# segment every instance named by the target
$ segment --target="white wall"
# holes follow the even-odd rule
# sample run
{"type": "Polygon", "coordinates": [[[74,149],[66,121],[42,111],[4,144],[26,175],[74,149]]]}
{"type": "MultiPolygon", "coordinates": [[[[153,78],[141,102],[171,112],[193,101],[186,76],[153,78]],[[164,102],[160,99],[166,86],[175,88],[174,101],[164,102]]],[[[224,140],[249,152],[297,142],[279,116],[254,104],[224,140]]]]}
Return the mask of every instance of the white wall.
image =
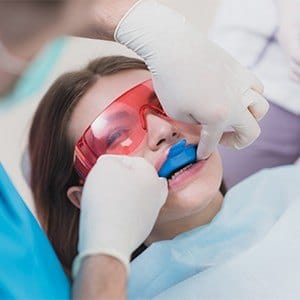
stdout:
{"type": "MultiPolygon", "coordinates": [[[[88,40],[84,40],[79,38],[71,38],[68,42],[60,58],[53,69],[47,81],[39,94],[23,102],[18,106],[13,109],[5,116],[1,116],[0,123],[0,156],[1,160],[24,199],[32,209],[33,206],[30,191],[23,179],[20,169],[20,163],[21,157],[27,138],[27,134],[31,118],[38,102],[42,95],[56,77],[62,73],[69,70],[75,69],[83,65],[94,57],[112,54],[126,54],[133,55],[127,49],[114,43],[88,40]]],[[[214,15],[218,0],[160,0],[164,3],[180,12],[184,15],[202,32],[206,32],[214,15]]]]}

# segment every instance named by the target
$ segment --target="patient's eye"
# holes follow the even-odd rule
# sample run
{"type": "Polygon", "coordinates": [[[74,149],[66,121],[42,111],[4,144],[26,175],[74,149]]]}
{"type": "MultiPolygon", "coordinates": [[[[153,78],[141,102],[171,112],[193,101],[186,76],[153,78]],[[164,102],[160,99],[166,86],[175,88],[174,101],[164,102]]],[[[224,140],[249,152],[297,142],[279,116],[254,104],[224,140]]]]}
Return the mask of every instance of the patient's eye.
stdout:
{"type": "Polygon", "coordinates": [[[126,128],[117,128],[111,133],[107,136],[106,141],[107,147],[112,147],[121,142],[127,139],[130,129],[126,128]]]}

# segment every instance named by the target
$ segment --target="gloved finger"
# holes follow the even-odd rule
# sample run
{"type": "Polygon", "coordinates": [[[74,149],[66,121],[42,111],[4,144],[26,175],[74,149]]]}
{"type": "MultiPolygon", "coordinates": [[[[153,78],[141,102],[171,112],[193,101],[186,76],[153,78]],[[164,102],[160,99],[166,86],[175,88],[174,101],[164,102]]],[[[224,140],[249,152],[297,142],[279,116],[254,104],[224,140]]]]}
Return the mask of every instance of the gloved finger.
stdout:
{"type": "Polygon", "coordinates": [[[264,86],[261,80],[259,79],[258,78],[255,74],[251,72],[250,75],[251,73],[252,78],[252,82],[253,82],[251,86],[252,89],[261,94],[263,94],[264,88],[264,86]]]}
{"type": "Polygon", "coordinates": [[[299,81],[300,77],[300,61],[298,64],[296,61],[292,60],[290,62],[291,78],[296,81],[299,81]]]}
{"type": "Polygon", "coordinates": [[[290,58],[291,62],[292,62],[295,64],[300,65],[300,37],[297,29],[294,28],[294,31],[292,31],[292,35],[290,36],[289,43],[288,51],[290,58]]]}
{"type": "Polygon", "coordinates": [[[300,64],[300,38],[299,40],[299,44],[296,51],[295,52],[291,59],[292,59],[292,61],[295,65],[299,66],[300,64]]]}
{"type": "Polygon", "coordinates": [[[166,178],[159,177],[157,171],[153,165],[143,157],[120,155],[106,154],[98,158],[97,164],[101,164],[102,168],[105,166],[115,171],[117,170],[122,171],[120,170],[125,170],[130,173],[135,172],[136,176],[140,178],[144,178],[145,182],[148,184],[150,180],[153,180],[153,184],[155,184],[156,190],[162,193],[155,198],[160,199],[162,206],[165,201],[167,196],[168,190],[168,184],[166,178]]]}
{"type": "Polygon", "coordinates": [[[123,155],[106,154],[99,157],[96,164],[101,164],[102,166],[107,165],[112,165],[116,167],[118,166],[119,167],[131,170],[137,170],[146,169],[152,172],[152,173],[156,173],[154,166],[150,164],[147,160],[142,157],[134,157],[123,155]]]}
{"type": "Polygon", "coordinates": [[[233,141],[236,133],[233,131],[228,131],[223,133],[219,143],[220,144],[227,147],[232,147],[233,141]]]}
{"type": "Polygon", "coordinates": [[[197,153],[197,158],[200,159],[204,159],[208,158],[211,153],[215,150],[218,144],[223,132],[223,127],[214,125],[202,125],[200,140],[198,144],[197,153]]]}
{"type": "Polygon", "coordinates": [[[171,118],[178,121],[187,123],[192,124],[200,124],[196,117],[195,117],[190,113],[179,111],[178,111],[175,113],[169,113],[165,108],[165,111],[167,111],[167,115],[171,118]]]}
{"type": "Polygon", "coordinates": [[[260,134],[261,130],[256,120],[251,113],[247,109],[239,116],[239,122],[231,127],[236,131],[230,132],[225,132],[222,136],[220,142],[223,145],[233,147],[237,149],[243,148],[249,145],[254,141],[255,141],[260,134]]]}
{"type": "MultiPolygon", "coordinates": [[[[298,73],[300,73],[300,55],[299,53],[299,57],[292,57],[290,60],[290,65],[291,69],[298,73]]],[[[300,47],[299,50],[300,52],[300,47]]]]}
{"type": "Polygon", "coordinates": [[[256,120],[258,121],[262,119],[265,115],[267,112],[269,108],[269,104],[263,95],[260,94],[255,91],[251,90],[249,90],[248,97],[252,97],[253,99],[251,102],[253,103],[248,106],[248,109],[256,120]]]}
{"type": "Polygon", "coordinates": [[[160,203],[159,209],[164,205],[167,199],[168,193],[168,182],[166,178],[160,177],[159,178],[159,190],[160,196],[158,197],[156,197],[156,201],[159,201],[160,203]]]}
{"type": "Polygon", "coordinates": [[[300,84],[300,76],[297,74],[293,72],[291,71],[293,70],[290,70],[289,77],[294,81],[299,84],[300,84]]]}

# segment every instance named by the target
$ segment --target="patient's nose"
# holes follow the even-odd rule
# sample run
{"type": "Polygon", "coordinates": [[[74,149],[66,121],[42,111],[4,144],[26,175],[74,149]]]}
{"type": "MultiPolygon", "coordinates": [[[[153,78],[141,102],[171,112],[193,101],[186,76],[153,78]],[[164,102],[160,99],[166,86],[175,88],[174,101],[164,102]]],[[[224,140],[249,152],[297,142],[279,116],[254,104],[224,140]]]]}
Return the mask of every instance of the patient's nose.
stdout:
{"type": "Polygon", "coordinates": [[[161,147],[167,144],[167,145],[171,145],[178,141],[180,135],[177,128],[176,128],[167,120],[166,120],[159,116],[150,113],[146,115],[148,145],[151,150],[154,151],[158,150],[161,147]]]}

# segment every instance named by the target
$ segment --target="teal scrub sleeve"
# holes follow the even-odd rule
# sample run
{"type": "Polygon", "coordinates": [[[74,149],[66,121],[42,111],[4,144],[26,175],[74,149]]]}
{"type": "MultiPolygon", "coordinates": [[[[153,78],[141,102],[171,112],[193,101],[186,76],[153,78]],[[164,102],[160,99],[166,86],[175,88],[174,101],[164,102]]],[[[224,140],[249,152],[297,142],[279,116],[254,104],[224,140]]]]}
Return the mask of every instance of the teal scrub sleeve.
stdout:
{"type": "Polygon", "coordinates": [[[23,201],[13,185],[1,164],[0,165],[0,267],[0,299],[70,299],[70,283],[49,241],[34,217],[23,201]]]}

